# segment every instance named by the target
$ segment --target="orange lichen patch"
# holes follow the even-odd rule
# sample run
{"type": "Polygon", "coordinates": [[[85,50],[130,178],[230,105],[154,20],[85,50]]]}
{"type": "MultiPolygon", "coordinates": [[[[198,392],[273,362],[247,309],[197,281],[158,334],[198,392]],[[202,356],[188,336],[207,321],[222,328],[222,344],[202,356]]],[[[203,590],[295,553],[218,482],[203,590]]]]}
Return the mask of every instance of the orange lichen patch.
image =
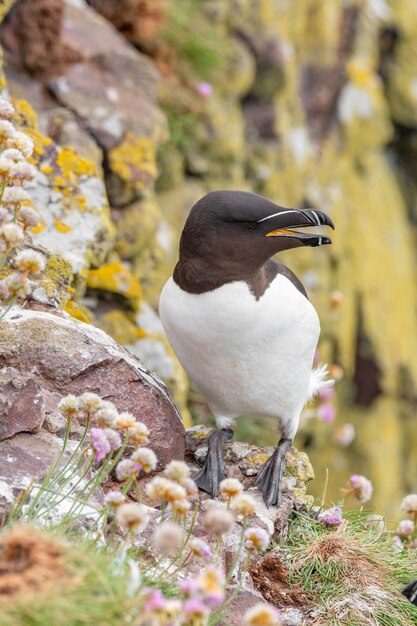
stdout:
{"type": "Polygon", "coordinates": [[[63,233],[67,233],[71,231],[72,229],[73,228],[69,225],[68,225],[57,219],[54,222],[55,227],[57,231],[63,233]]]}
{"type": "Polygon", "coordinates": [[[155,143],[153,139],[145,137],[138,138],[131,133],[127,133],[122,143],[110,150],[108,155],[110,169],[116,173],[123,180],[128,183],[132,183],[134,187],[138,190],[142,189],[156,179],[157,175],[157,171],[155,147],[155,143]]]}
{"type": "Polygon", "coordinates": [[[85,323],[92,324],[94,323],[94,317],[92,313],[87,308],[72,300],[69,300],[66,304],[65,311],[73,317],[78,320],[85,323]]]}
{"type": "Polygon", "coordinates": [[[58,175],[54,177],[54,185],[58,187],[65,186],[66,186],[66,182],[62,176],[58,175]]]}
{"type": "Polygon", "coordinates": [[[98,269],[90,270],[87,277],[87,287],[119,294],[128,300],[134,310],[138,310],[141,299],[141,288],[138,278],[134,275],[119,261],[109,264],[104,265],[98,269]]]}
{"type": "Polygon", "coordinates": [[[61,579],[66,585],[70,584],[70,577],[64,563],[64,548],[55,541],[44,535],[29,528],[21,527],[16,527],[0,539],[0,603],[3,598],[8,600],[21,595],[47,593],[61,579]]]}

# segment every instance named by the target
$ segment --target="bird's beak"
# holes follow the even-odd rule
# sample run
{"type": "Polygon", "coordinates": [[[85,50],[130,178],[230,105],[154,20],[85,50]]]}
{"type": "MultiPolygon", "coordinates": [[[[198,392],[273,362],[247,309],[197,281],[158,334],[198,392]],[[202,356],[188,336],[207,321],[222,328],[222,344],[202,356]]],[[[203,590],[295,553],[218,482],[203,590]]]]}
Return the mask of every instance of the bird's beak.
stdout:
{"type": "Polygon", "coordinates": [[[330,217],[322,211],[307,209],[298,210],[288,209],[270,215],[261,219],[258,223],[262,223],[268,229],[264,236],[273,237],[290,237],[295,238],[301,241],[303,245],[315,247],[333,243],[329,237],[318,234],[310,234],[305,232],[293,230],[297,228],[308,228],[314,226],[328,226],[334,229],[334,225],[330,217]]]}

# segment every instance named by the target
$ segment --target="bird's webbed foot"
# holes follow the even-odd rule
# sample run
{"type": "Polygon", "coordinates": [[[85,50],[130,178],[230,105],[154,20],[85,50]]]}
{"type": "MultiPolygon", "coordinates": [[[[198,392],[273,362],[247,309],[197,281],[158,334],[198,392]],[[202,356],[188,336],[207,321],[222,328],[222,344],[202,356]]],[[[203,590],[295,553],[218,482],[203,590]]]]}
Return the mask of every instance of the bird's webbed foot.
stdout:
{"type": "Polygon", "coordinates": [[[224,455],[223,442],[230,441],[233,437],[233,431],[229,429],[223,429],[220,431],[214,431],[210,436],[208,442],[208,451],[206,460],[203,467],[193,478],[199,488],[208,493],[213,497],[217,496],[219,489],[220,482],[224,479],[225,472],[224,461],[224,455]]]}
{"type": "Polygon", "coordinates": [[[282,498],[282,481],[285,464],[285,458],[287,451],[292,447],[292,440],[284,437],[280,441],[274,453],[262,467],[257,476],[254,487],[258,487],[262,492],[264,501],[267,507],[280,505],[282,498]]]}

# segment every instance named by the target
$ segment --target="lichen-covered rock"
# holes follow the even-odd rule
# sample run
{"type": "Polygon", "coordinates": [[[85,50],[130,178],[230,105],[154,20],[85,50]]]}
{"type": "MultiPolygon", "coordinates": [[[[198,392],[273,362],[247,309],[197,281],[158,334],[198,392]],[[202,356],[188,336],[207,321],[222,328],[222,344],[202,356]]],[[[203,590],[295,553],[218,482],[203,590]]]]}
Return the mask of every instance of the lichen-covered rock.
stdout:
{"type": "Polygon", "coordinates": [[[73,6],[67,1],[63,25],[62,40],[83,51],[82,62],[68,66],[58,77],[49,80],[49,87],[61,103],[68,107],[82,119],[101,147],[106,151],[109,169],[108,190],[111,202],[117,205],[126,204],[137,196],[139,191],[152,185],[157,176],[156,163],[156,149],[165,131],[163,117],[156,104],[158,74],[150,60],[132,48],[110,24],[86,5],[73,6]]]}
{"type": "MultiPolygon", "coordinates": [[[[260,468],[272,455],[274,448],[264,448],[246,443],[233,441],[224,443],[226,472],[229,476],[238,477],[247,489],[252,488],[260,468]]],[[[314,472],[307,455],[293,447],[288,452],[286,456],[286,464],[283,482],[284,493],[288,494],[298,506],[305,505],[311,506],[315,498],[306,494],[306,483],[314,478],[314,472]]],[[[186,430],[186,454],[188,459],[200,465],[204,463],[207,453],[207,442],[212,429],[199,425],[186,430]]],[[[271,513],[259,502],[258,511],[264,510],[265,516],[271,513]]],[[[278,518],[275,514],[274,522],[278,518]]]]}
{"type": "Polygon", "coordinates": [[[73,274],[83,273],[92,265],[100,265],[112,244],[113,230],[105,188],[94,163],[82,157],[73,150],[61,148],[50,139],[39,132],[36,114],[26,101],[12,100],[17,110],[16,123],[33,139],[35,147],[31,160],[36,167],[36,177],[25,186],[34,205],[40,212],[42,217],[42,223],[31,231],[33,241],[51,252],[59,255],[70,262],[73,274]]]}
{"type": "Polygon", "coordinates": [[[18,432],[38,430],[42,425],[47,405],[48,413],[52,413],[60,397],[72,393],[78,395],[86,391],[90,391],[112,401],[119,410],[129,411],[149,427],[151,443],[162,465],[174,458],[184,458],[184,431],[179,415],[164,385],[154,376],[132,355],[122,348],[100,330],[90,325],[84,324],[64,314],[14,307],[3,320],[0,335],[0,360],[7,369],[1,384],[3,414],[1,421],[3,434],[0,438],[9,437],[18,432]],[[6,374],[16,370],[16,377],[6,374]]]}
{"type": "Polygon", "coordinates": [[[100,268],[90,270],[87,277],[87,287],[94,291],[101,292],[106,292],[118,295],[124,299],[129,308],[133,309],[133,311],[137,311],[139,307],[141,299],[141,290],[140,283],[137,277],[130,272],[120,261],[107,264],[103,264],[100,268]]]}

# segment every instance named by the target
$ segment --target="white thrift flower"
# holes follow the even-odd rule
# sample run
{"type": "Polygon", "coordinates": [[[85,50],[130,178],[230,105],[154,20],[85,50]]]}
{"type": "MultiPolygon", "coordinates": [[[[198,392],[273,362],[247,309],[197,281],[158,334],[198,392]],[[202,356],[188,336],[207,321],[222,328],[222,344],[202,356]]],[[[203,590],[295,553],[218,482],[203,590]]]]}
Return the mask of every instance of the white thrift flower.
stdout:
{"type": "Polygon", "coordinates": [[[6,300],[10,297],[10,293],[7,285],[7,281],[4,279],[0,279],[0,300],[6,300]]]}
{"type": "Polygon", "coordinates": [[[127,428],[127,432],[129,436],[129,441],[133,444],[138,446],[147,444],[149,441],[149,430],[146,425],[141,422],[137,422],[129,428],[127,428]]]}
{"type": "Polygon", "coordinates": [[[231,478],[222,480],[219,487],[220,497],[224,500],[228,500],[235,497],[239,495],[243,492],[243,486],[241,482],[237,479],[231,478]]]}
{"type": "Polygon", "coordinates": [[[93,417],[96,411],[101,407],[102,403],[102,399],[97,394],[86,392],[81,395],[79,399],[79,408],[82,413],[87,417],[93,417]]]}
{"type": "Polygon", "coordinates": [[[137,450],[131,455],[131,459],[136,463],[142,466],[145,473],[149,473],[155,469],[158,461],[156,456],[154,452],[150,449],[144,447],[137,450]]]}
{"type": "Polygon", "coordinates": [[[12,117],[15,111],[14,107],[11,103],[11,102],[3,98],[0,98],[0,117],[4,118],[8,118],[12,117]]]}
{"type": "Polygon", "coordinates": [[[243,622],[245,626],[278,626],[279,622],[279,618],[280,612],[279,610],[262,603],[258,603],[248,610],[244,615],[243,622]]]}
{"type": "Polygon", "coordinates": [[[19,204],[24,201],[30,199],[29,193],[21,187],[14,186],[10,186],[5,188],[2,198],[2,202],[6,204],[19,204]]]}
{"type": "Polygon", "coordinates": [[[2,152],[2,157],[14,162],[24,161],[26,159],[25,158],[20,150],[13,148],[8,148],[2,152]]]}
{"type": "Polygon", "coordinates": [[[29,295],[31,290],[30,285],[27,280],[25,275],[21,274],[17,272],[14,272],[6,277],[5,280],[7,287],[11,296],[22,297],[29,295]]]}
{"type": "Polygon", "coordinates": [[[42,255],[33,250],[27,249],[29,250],[24,250],[18,253],[15,259],[15,265],[20,271],[32,274],[38,274],[44,270],[45,266],[45,261],[42,255]]]}
{"type": "Polygon", "coordinates": [[[9,173],[10,178],[19,180],[20,181],[31,180],[35,177],[36,173],[36,169],[30,164],[26,162],[19,162],[12,164],[9,173]]]}
{"type": "Polygon", "coordinates": [[[403,500],[402,499],[401,509],[407,513],[411,514],[412,513],[413,514],[417,513],[417,494],[408,494],[410,495],[405,496],[403,500]]]}
{"type": "Polygon", "coordinates": [[[24,206],[20,208],[18,216],[20,221],[22,221],[25,227],[33,228],[38,225],[41,219],[40,213],[32,207],[28,206],[24,206]]]}
{"type": "Polygon", "coordinates": [[[164,473],[167,477],[169,479],[179,483],[183,486],[190,475],[190,470],[187,465],[183,461],[173,460],[165,467],[164,473]]]}
{"type": "Polygon", "coordinates": [[[187,497],[191,497],[190,498],[198,496],[199,492],[198,487],[194,480],[190,478],[188,478],[184,483],[184,489],[185,487],[187,497]]]}
{"type": "Polygon", "coordinates": [[[185,499],[175,500],[169,503],[168,507],[171,512],[178,517],[185,517],[192,505],[185,499]]]}
{"type": "Polygon", "coordinates": [[[171,484],[169,480],[163,477],[156,476],[146,485],[145,489],[146,493],[151,500],[163,500],[167,489],[171,484]]]}
{"type": "Polygon", "coordinates": [[[16,136],[17,132],[15,128],[12,123],[6,120],[0,120],[0,138],[8,140],[16,136]]]}
{"type": "Polygon", "coordinates": [[[10,244],[16,245],[22,243],[24,240],[24,234],[22,228],[18,224],[14,223],[9,223],[4,225],[1,229],[1,233],[6,241],[10,244]]]}
{"type": "Polygon", "coordinates": [[[131,478],[135,478],[140,470],[140,468],[135,462],[130,459],[123,459],[117,464],[115,472],[116,473],[116,477],[119,482],[125,481],[131,478]]]}
{"type": "Polygon", "coordinates": [[[107,401],[102,401],[101,405],[93,415],[92,420],[95,425],[102,427],[114,427],[114,423],[118,416],[117,408],[111,402],[107,401]]]}
{"type": "Polygon", "coordinates": [[[104,503],[111,509],[115,510],[123,504],[124,504],[126,500],[126,496],[119,491],[114,490],[107,493],[104,499],[104,503]]]}
{"type": "Polygon", "coordinates": [[[183,530],[179,525],[171,522],[165,522],[156,528],[153,535],[152,542],[155,552],[164,556],[172,556],[177,553],[181,545],[183,538],[183,530]]]}
{"type": "Polygon", "coordinates": [[[126,503],[119,506],[116,511],[116,522],[120,525],[127,528],[130,531],[140,532],[144,530],[148,524],[149,520],[149,513],[148,508],[143,505],[132,503],[126,503]]]}
{"type": "Polygon", "coordinates": [[[3,154],[1,155],[0,156],[0,175],[4,176],[8,174],[12,167],[14,165],[12,161],[7,158],[5,158],[3,154]]]}
{"type": "Polygon", "coordinates": [[[9,136],[7,140],[6,144],[8,148],[14,148],[18,150],[22,153],[25,158],[28,158],[32,155],[34,147],[33,142],[24,132],[16,131],[13,136],[9,136]]]}
{"type": "Polygon", "coordinates": [[[9,211],[4,207],[0,206],[0,225],[2,225],[10,222],[11,218],[11,215],[9,211]]]}
{"type": "Polygon", "coordinates": [[[69,419],[71,419],[77,415],[79,408],[79,403],[78,398],[74,395],[70,394],[62,398],[59,403],[58,406],[59,411],[66,417],[69,419]]]}
{"type": "Polygon", "coordinates": [[[132,427],[136,424],[136,419],[134,415],[128,412],[122,412],[115,418],[114,425],[115,428],[125,430],[132,427]]]}
{"type": "Polygon", "coordinates": [[[207,532],[218,537],[229,532],[232,528],[235,522],[234,517],[230,511],[222,508],[211,508],[205,515],[203,521],[204,526],[207,532]]]}
{"type": "Polygon", "coordinates": [[[265,550],[268,546],[270,542],[270,537],[267,531],[258,527],[247,529],[245,533],[245,546],[247,550],[253,550],[261,552],[265,550]]]}
{"type": "Polygon", "coordinates": [[[399,522],[397,529],[397,535],[401,537],[402,538],[407,538],[411,536],[413,534],[414,530],[414,523],[410,520],[405,519],[399,522]]]}
{"type": "Polygon", "coordinates": [[[256,503],[254,499],[250,496],[246,494],[242,494],[235,498],[232,503],[232,509],[236,515],[241,515],[244,517],[248,517],[254,515],[256,511],[256,503]]]}

